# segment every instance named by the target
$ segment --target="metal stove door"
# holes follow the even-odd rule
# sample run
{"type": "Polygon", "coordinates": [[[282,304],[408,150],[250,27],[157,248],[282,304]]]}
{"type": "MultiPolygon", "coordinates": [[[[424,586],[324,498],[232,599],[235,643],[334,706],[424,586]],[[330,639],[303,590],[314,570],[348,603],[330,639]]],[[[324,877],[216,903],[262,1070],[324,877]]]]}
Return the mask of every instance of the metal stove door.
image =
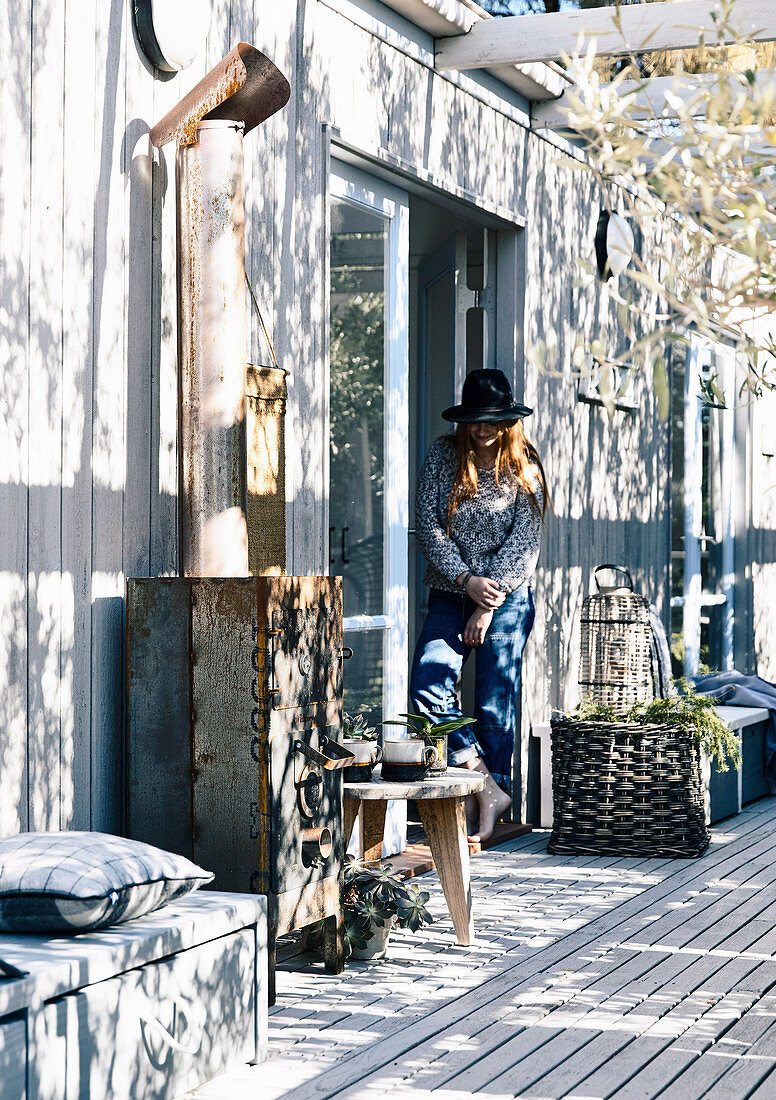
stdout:
{"type": "Polygon", "coordinates": [[[322,600],[318,607],[272,610],[272,710],[278,710],[310,706],[319,703],[326,703],[341,697],[341,629],[338,608],[328,608],[322,600]]]}

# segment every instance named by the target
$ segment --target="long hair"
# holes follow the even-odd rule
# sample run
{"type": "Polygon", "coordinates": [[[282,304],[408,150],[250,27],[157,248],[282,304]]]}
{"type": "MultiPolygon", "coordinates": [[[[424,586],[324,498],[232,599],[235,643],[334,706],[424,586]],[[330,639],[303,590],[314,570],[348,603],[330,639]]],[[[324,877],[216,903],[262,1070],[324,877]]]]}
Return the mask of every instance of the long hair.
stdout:
{"type": "MultiPolygon", "coordinates": [[[[548,504],[548,493],[545,472],[537,451],[526,435],[521,420],[499,422],[493,425],[498,429],[498,445],[495,467],[495,477],[497,488],[502,495],[502,480],[512,480],[528,494],[530,505],[543,522],[548,504]],[[537,478],[541,488],[541,502],[536,490],[537,478]]],[[[469,424],[458,423],[454,439],[456,450],[456,468],[453,485],[448,501],[447,530],[448,537],[452,529],[454,517],[460,503],[476,495],[478,484],[478,474],[469,424]]]]}

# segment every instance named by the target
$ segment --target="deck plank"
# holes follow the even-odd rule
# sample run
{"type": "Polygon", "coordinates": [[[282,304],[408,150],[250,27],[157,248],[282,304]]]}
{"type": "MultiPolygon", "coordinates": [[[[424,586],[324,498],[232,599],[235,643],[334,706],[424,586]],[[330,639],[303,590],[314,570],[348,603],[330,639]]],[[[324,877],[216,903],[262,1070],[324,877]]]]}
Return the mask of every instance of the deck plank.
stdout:
{"type": "MultiPolygon", "coordinates": [[[[487,980],[466,997],[455,1000],[453,1006],[447,1005],[428,1016],[429,1004],[424,1006],[421,1016],[425,1016],[420,1034],[417,1027],[412,1028],[415,1045],[424,1038],[422,1031],[430,1031],[430,1038],[438,1034],[442,1027],[429,1028],[429,1021],[436,1024],[458,1024],[468,1014],[461,1010],[462,1001],[467,1003],[463,1006],[477,1012],[489,998],[484,993],[485,986],[490,986],[493,993],[493,978],[487,980]]],[[[342,1059],[343,1063],[333,1075],[328,1075],[324,1088],[333,1090],[326,1095],[339,1095],[342,1089],[353,1083],[357,1083],[364,1074],[360,1063],[364,1062],[367,1072],[373,1071],[378,1054],[372,1048],[365,1056],[356,1048],[350,1057],[346,1056],[342,1059]]],[[[706,867],[705,876],[696,870],[695,874],[708,880],[713,878],[713,872],[726,873],[730,868],[731,863],[740,863],[747,855],[747,839],[749,831],[747,822],[738,822],[737,836],[730,836],[726,859],[716,860],[717,866],[714,866],[715,860],[710,860],[706,867]],[[743,855],[735,850],[744,844],[743,855]]],[[[382,1029],[382,1039],[392,1038],[402,1046],[396,1053],[403,1054],[406,1050],[407,1034],[390,1035],[396,1031],[395,1020],[388,1023],[388,1034],[382,1029]]],[[[694,880],[688,873],[689,864],[681,863],[676,878],[694,880]]],[[[392,1044],[382,1042],[377,1067],[384,1064],[383,1060],[386,1053],[391,1050],[392,1044]]],[[[534,954],[540,955],[545,964],[554,960],[548,958],[548,953],[537,946],[534,954]]],[[[536,965],[531,965],[523,971],[526,979],[530,980],[536,972],[536,965]]],[[[515,973],[521,969],[519,965],[512,968],[512,985],[505,990],[507,995],[518,983],[514,981],[515,973]]],[[[406,1029],[414,1021],[408,1020],[406,1014],[400,1022],[406,1029]]],[[[497,968],[504,960],[494,960],[491,965],[497,968]]],[[[585,938],[583,946],[587,946],[590,936],[585,938]]],[[[321,1052],[319,1047],[315,1053],[320,1058],[321,1052]]],[[[565,956],[571,955],[571,951],[565,951],[565,956]]],[[[533,956],[529,955],[527,962],[530,963],[533,956]]],[[[752,850],[758,855],[759,850],[756,848],[752,850]]],[[[566,937],[573,942],[574,937],[566,937]]],[[[526,960],[521,961],[525,966],[526,960]]]]}
{"type": "Polygon", "coordinates": [[[472,857],[477,941],[467,948],[456,944],[435,874],[421,879],[437,922],[417,935],[396,933],[386,961],[350,965],[342,976],[327,975],[308,955],[295,956],[279,974],[279,999],[270,1016],[271,1059],[264,1065],[226,1075],[187,1095],[192,1099],[339,1100],[461,1099],[472,1094],[558,1098],[677,1096],[684,1100],[707,1094],[734,1099],[764,1092],[776,1060],[776,1000],[768,992],[776,983],[776,869],[771,855],[776,799],[766,799],[713,831],[713,844],[703,859],[686,861],[554,856],[545,851],[546,833],[534,833],[472,857]]]}
{"type": "MultiPolygon", "coordinates": [[[[594,1065],[595,1051],[592,1044],[588,1054],[588,1066],[580,1065],[580,1069],[587,1069],[570,1089],[557,1095],[566,1097],[591,1096],[604,1097],[625,1095],[626,1088],[644,1068],[654,1062],[672,1043],[676,1043],[727,997],[730,1004],[735,996],[740,1014],[753,1004],[757,994],[744,991],[732,992],[759,965],[751,960],[724,960],[708,955],[693,963],[692,983],[699,981],[693,991],[682,998],[646,1030],[598,1065],[594,1065]]],[[[652,1066],[648,1072],[649,1082],[654,1083],[661,1079],[652,1066]]],[[[645,1096],[641,1081],[636,1086],[645,1096]]],[[[670,1072],[662,1080],[670,1083],[670,1072]]]]}

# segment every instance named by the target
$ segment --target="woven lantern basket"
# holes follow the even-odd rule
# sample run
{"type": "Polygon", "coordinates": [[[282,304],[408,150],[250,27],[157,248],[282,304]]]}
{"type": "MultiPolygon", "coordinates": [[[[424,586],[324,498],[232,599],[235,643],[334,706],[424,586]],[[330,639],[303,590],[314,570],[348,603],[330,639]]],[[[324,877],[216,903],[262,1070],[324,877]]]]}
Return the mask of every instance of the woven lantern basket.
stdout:
{"type": "Polygon", "coordinates": [[[673,858],[701,856],[709,844],[701,770],[700,751],[691,732],[668,724],[648,726],[623,723],[586,722],[557,718],[552,720],[553,827],[547,850],[554,853],[636,855],[673,858]]]}
{"type": "MultiPolygon", "coordinates": [[[[558,716],[552,719],[553,828],[548,845],[549,852],[588,855],[634,855],[665,858],[701,856],[709,844],[700,751],[692,732],[667,723],[647,726],[634,723],[581,720],[558,716]]],[[[584,600],[581,624],[580,688],[583,699],[611,706],[616,714],[624,715],[634,704],[654,699],[650,613],[647,600],[635,593],[629,572],[619,567],[601,565],[594,571],[598,592],[584,600]],[[615,569],[626,576],[628,583],[617,587],[603,587],[597,576],[604,569],[615,569]]]]}
{"type": "Polygon", "coordinates": [[[630,573],[622,567],[611,565],[599,565],[594,572],[597,592],[585,598],[582,606],[579,684],[582,699],[612,706],[617,714],[624,715],[636,703],[651,701],[654,697],[652,657],[652,636],[649,602],[633,591],[633,583],[630,573]],[[612,586],[602,586],[598,575],[604,570],[612,570],[625,576],[628,583],[612,586]]]}

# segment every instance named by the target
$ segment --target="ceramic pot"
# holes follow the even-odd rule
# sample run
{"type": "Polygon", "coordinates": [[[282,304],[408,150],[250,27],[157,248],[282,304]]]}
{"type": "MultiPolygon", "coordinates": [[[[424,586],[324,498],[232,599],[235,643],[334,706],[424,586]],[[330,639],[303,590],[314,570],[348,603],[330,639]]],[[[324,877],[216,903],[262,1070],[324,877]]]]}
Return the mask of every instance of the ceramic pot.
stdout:
{"type": "Polygon", "coordinates": [[[392,918],[387,924],[381,926],[376,924],[372,925],[373,931],[364,949],[353,947],[350,958],[364,960],[385,958],[390,931],[396,918],[392,918]]]}
{"type": "Polygon", "coordinates": [[[429,772],[429,776],[438,776],[447,774],[447,753],[448,735],[444,733],[435,737],[433,730],[429,732],[429,736],[437,750],[438,758],[430,767],[429,772]]]}
{"type": "Polygon", "coordinates": [[[386,740],[383,747],[382,779],[394,782],[414,782],[427,778],[433,765],[439,760],[439,754],[436,748],[426,745],[424,741],[418,738],[405,738],[398,740],[386,740]]]}
{"type": "Polygon", "coordinates": [[[345,782],[363,782],[372,780],[372,767],[382,759],[382,749],[376,741],[369,741],[357,739],[345,739],[343,743],[345,748],[355,757],[355,761],[343,770],[343,777],[345,782]]]}

